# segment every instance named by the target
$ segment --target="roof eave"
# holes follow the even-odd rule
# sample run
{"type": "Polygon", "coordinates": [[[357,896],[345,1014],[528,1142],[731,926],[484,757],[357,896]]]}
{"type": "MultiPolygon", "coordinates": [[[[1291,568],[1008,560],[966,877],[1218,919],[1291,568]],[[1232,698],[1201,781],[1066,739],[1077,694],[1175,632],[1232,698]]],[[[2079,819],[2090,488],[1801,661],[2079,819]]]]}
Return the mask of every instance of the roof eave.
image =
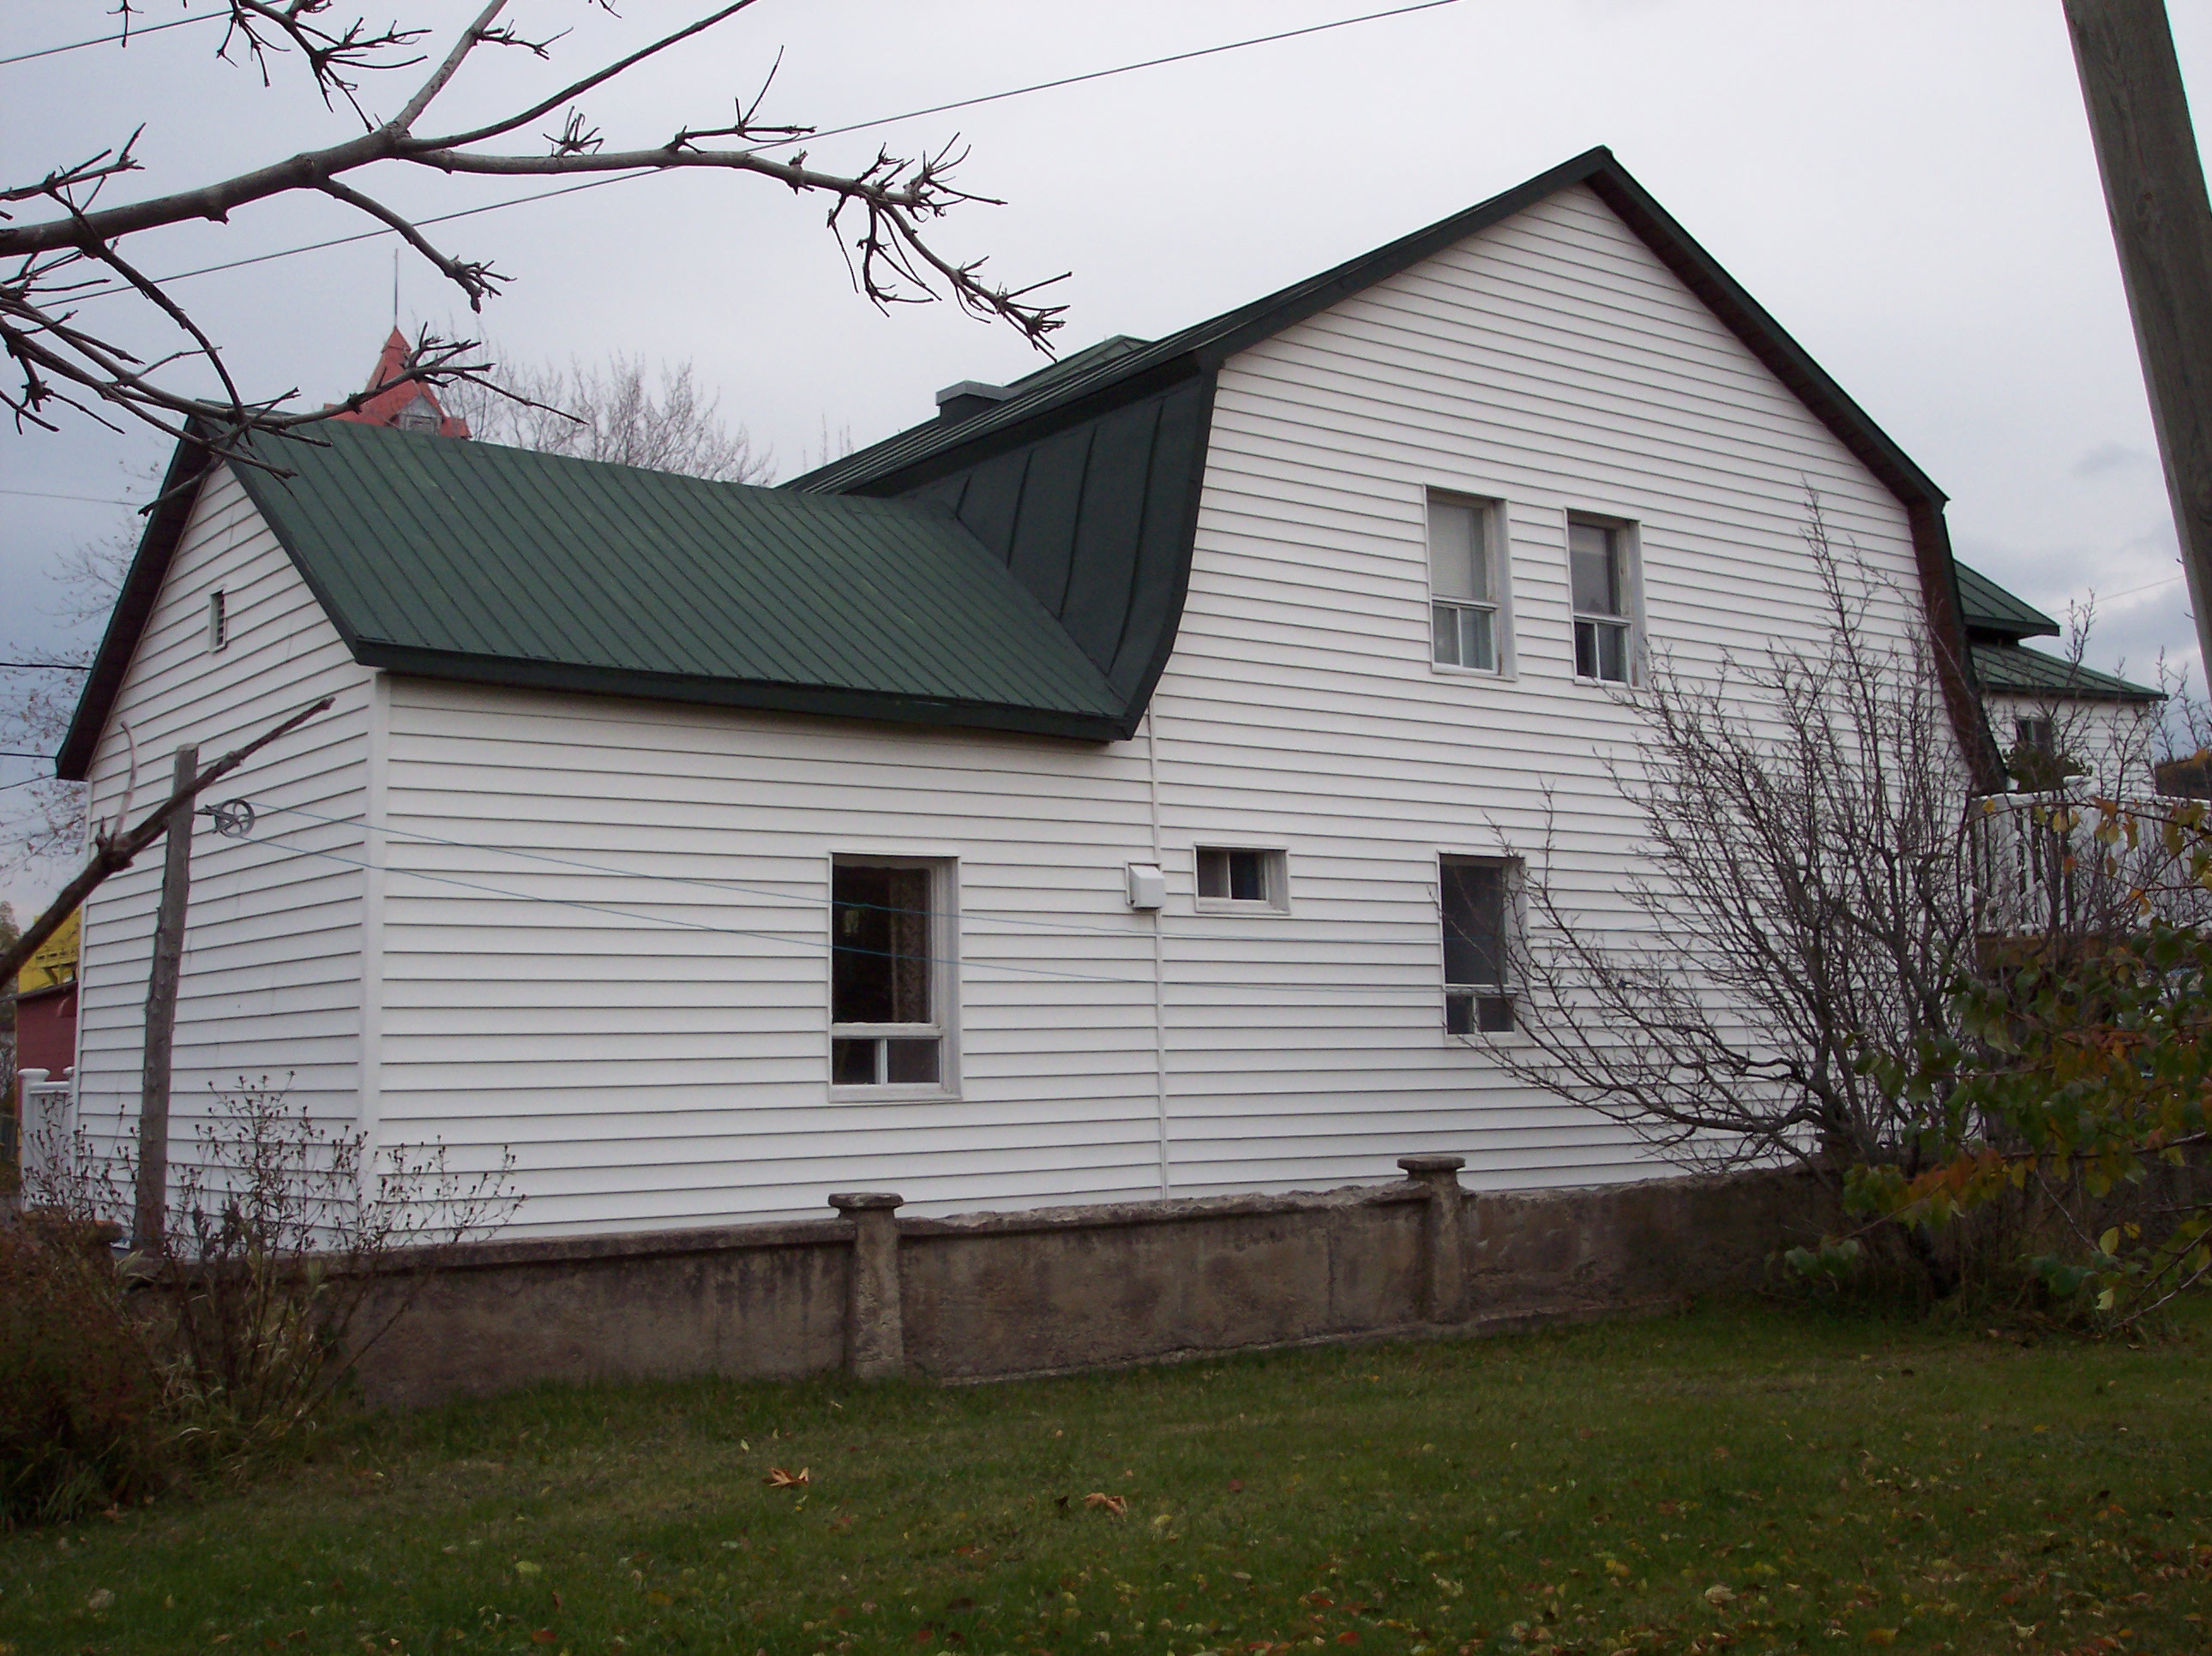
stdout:
{"type": "Polygon", "coordinates": [[[353,645],[356,658],[367,665],[407,676],[509,688],[702,705],[908,725],[984,730],[1101,743],[1125,739],[1132,733],[1121,713],[1042,708],[862,689],[655,672],[440,651],[362,639],[353,645]]]}
{"type": "Polygon", "coordinates": [[[213,458],[209,451],[189,435],[179,441],[167,470],[66,733],[55,760],[57,778],[70,781],[85,781],[100,737],[191,514],[213,458]]]}

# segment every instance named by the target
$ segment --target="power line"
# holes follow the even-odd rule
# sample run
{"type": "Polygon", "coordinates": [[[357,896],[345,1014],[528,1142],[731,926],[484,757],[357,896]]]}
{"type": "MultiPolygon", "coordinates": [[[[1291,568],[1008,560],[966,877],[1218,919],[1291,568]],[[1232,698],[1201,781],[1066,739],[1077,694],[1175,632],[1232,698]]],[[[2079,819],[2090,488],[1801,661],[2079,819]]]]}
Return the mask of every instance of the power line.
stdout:
{"type": "MultiPolygon", "coordinates": [[[[608,877],[695,887],[725,894],[756,896],[788,906],[865,908],[895,913],[913,912],[890,906],[842,901],[734,882],[643,870],[625,869],[514,847],[489,846],[372,822],[364,816],[338,817],[295,806],[255,803],[256,810],[299,816],[322,825],[356,828],[413,842],[484,855],[502,856],[608,877]]],[[[1096,936],[1126,939],[1150,935],[1122,927],[1085,925],[1060,919],[1035,920],[1021,916],[971,913],[965,917],[990,924],[1029,927],[1048,934],[1096,936]]],[[[1245,934],[1212,930],[1173,935],[1205,942],[1280,943],[1281,933],[1245,934]]]]}
{"type": "Polygon", "coordinates": [[[5,488],[0,488],[0,495],[134,507],[137,502],[114,497],[95,497],[73,494],[5,488]]]}
{"type": "MultiPolygon", "coordinates": [[[[848,124],[754,147],[746,153],[761,154],[921,118],[1158,67],[1459,3],[1459,0],[1415,0],[1415,3],[1036,83],[848,124]]],[[[382,228],[343,235],[157,277],[158,283],[172,282],[394,235],[398,232],[382,228]]],[[[420,228],[653,175],[659,168],[615,174],[415,221],[420,228]]],[[[81,300],[137,290],[119,281],[106,287],[88,287],[72,295],[81,300]]]]}
{"type": "Polygon", "coordinates": [[[207,13],[162,23],[136,27],[110,35],[89,39],[0,58],[0,66],[10,65],[112,42],[125,42],[131,38],[196,23],[218,20],[232,15],[226,11],[207,13]]]}
{"type": "Polygon", "coordinates": [[[910,111],[898,115],[820,130],[757,147],[751,153],[763,153],[878,126],[1090,82],[1152,67],[1158,67],[1373,21],[1455,3],[1458,0],[1418,0],[1417,3],[1187,52],[1040,82],[1024,87],[910,111]]]}

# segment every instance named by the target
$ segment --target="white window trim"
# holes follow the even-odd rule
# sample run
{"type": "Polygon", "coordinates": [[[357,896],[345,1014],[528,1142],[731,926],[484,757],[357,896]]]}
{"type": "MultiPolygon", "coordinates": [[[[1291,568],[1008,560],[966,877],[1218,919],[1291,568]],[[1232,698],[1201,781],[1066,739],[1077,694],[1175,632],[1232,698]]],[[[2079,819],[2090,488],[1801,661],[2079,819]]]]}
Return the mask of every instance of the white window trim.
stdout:
{"type": "Polygon", "coordinates": [[[1570,617],[1567,641],[1571,676],[1576,684],[1615,691],[1638,689],[1644,682],[1645,636],[1642,547],[1639,521],[1603,513],[1570,508],[1563,514],[1561,546],[1565,558],[1570,617]],[[1586,616],[1573,605],[1571,529],[1577,522],[1609,530],[1619,537],[1625,615],[1619,616],[1586,616]],[[1574,627],[1584,620],[1624,627],[1626,676],[1621,680],[1586,676],[1575,669],[1574,627]]]}
{"type": "Polygon", "coordinates": [[[822,1050],[825,1079],[834,1074],[834,1042],[840,1039],[919,1038],[933,1031],[939,1042],[939,1077],[937,1082],[825,1086],[830,1103],[948,1101],[960,1098],[958,858],[951,853],[884,852],[856,846],[832,850],[824,864],[824,938],[827,948],[835,950],[834,871],[840,863],[880,867],[925,869],[930,872],[931,953],[931,1002],[938,1015],[930,1025],[836,1024],[834,1021],[834,955],[824,955],[823,1009],[825,1034],[822,1050]]]}
{"type": "Polygon", "coordinates": [[[1484,864],[1504,870],[1504,920],[1509,940],[1527,937],[1525,861],[1512,852],[1494,847],[1468,851],[1446,846],[1437,850],[1430,898],[1436,914],[1436,968],[1439,986],[1436,1026],[1443,1046],[1478,1049],[1503,1046],[1522,1046],[1533,1044],[1522,1026],[1527,1004],[1525,986],[1510,980],[1499,986],[1454,985],[1447,981],[1443,928],[1443,870],[1448,860],[1484,864]],[[1448,1029],[1445,998],[1453,992],[1485,992],[1486,989],[1505,995],[1512,1008],[1512,1027],[1506,1031],[1455,1034],[1448,1029]]]}
{"type": "Polygon", "coordinates": [[[1506,502],[1501,497],[1431,487],[1419,495],[1420,525],[1425,594],[1424,652],[1433,675],[1458,679],[1509,680],[1516,676],[1511,600],[1510,516],[1506,502]],[[1436,595],[1434,553],[1429,537],[1428,507],[1434,500],[1472,507],[1482,517],[1492,597],[1487,604],[1436,595]],[[1437,662],[1434,652],[1434,612],[1439,605],[1490,610],[1492,617],[1492,646],[1497,665],[1488,669],[1437,662]]]}
{"type": "Polygon", "coordinates": [[[1223,841],[1205,841],[1194,845],[1191,851],[1192,891],[1194,912],[1200,913],[1232,914],[1257,917],[1286,917],[1292,912],[1287,850],[1282,847],[1223,841]],[[1198,858],[1204,852],[1254,852],[1267,859],[1269,896],[1262,901],[1199,895],[1198,858]]]}

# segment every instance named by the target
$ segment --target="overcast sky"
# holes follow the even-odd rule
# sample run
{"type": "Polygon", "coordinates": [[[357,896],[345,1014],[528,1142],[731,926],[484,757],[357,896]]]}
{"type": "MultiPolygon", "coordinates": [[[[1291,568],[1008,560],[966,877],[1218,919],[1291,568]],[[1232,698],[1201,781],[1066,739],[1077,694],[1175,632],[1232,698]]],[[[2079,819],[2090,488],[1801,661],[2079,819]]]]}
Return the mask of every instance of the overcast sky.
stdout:
{"type": "MultiPolygon", "coordinates": [[[[2159,648],[2194,663],[2193,639],[2148,411],[2059,0],[1460,0],[1421,12],[820,141],[813,164],[855,167],[881,143],[908,150],[957,136],[973,149],[963,180],[1006,204],[964,209],[939,231],[940,246],[1018,282],[1067,271],[1066,349],[1118,332],[1155,337],[1357,254],[1604,143],[1947,491],[1959,555],[2053,614],[2095,590],[2100,619],[2091,659],[2148,678],[2159,648]]],[[[432,232],[451,252],[491,261],[514,280],[477,324],[508,357],[689,359],[788,476],[845,436],[862,445],[933,414],[933,391],[958,379],[1012,379],[1037,361],[1018,337],[934,306],[879,315],[853,293],[817,203],[743,175],[656,177],[468,219],[432,232]]],[[[611,148],[662,140],[678,122],[717,125],[784,53],[767,114],[824,128],[1384,8],[1390,0],[760,0],[749,12],[588,100],[611,148]]],[[[187,185],[335,139],[349,129],[279,63],[274,88],[212,57],[220,26],[198,25],[0,69],[0,115],[11,174],[27,175],[118,143],[143,121],[145,173],[109,198],[187,185]]],[[[330,400],[360,386],[393,318],[389,239],[275,260],[177,285],[248,390],[330,400]]],[[[0,640],[11,653],[62,642],[49,570],[68,547],[125,526],[118,507],[27,494],[139,495],[162,445],[66,417],[62,434],[0,434],[0,640]]],[[[580,0],[520,0],[525,26],[570,29],[545,64],[514,52],[467,69],[441,106],[453,118],[502,112],[705,9],[671,0],[632,0],[612,19],[580,0]]],[[[281,201],[133,243],[140,268],[167,274],[362,228],[334,203],[281,201]]],[[[0,22],[0,57],[107,33],[112,0],[12,0],[0,22]]],[[[517,195],[532,186],[399,175],[389,198],[422,215],[517,195]]],[[[402,323],[467,321],[459,296],[417,260],[398,275],[402,323]]],[[[2212,84],[2212,6],[2172,7],[2182,67],[2203,112],[2212,84]]],[[[464,7],[393,1],[372,15],[451,26],[464,7]]],[[[397,75],[368,85],[372,106],[393,109],[413,83],[397,75]]],[[[130,329],[129,301],[90,300],[86,320],[130,329]]],[[[211,0],[153,0],[149,21],[206,10],[211,0]]]]}

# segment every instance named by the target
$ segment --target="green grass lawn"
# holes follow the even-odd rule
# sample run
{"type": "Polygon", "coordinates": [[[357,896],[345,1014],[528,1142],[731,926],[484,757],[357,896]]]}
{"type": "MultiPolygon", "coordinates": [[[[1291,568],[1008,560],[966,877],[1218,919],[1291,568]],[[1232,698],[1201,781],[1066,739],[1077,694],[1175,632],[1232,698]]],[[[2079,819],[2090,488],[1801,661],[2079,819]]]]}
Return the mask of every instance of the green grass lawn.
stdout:
{"type": "Polygon", "coordinates": [[[1738,1308],[1519,1337],[1285,1354],[1101,1376],[965,1389],[699,1383],[550,1390],[350,1426],[252,1487],[0,1539],[0,1654],[120,1653],[1072,1653],[1566,1651],[2206,1651],[2212,1605],[2212,1319],[2146,1350],[2053,1341],[2034,1345],[1803,1313],[1738,1308]]]}

